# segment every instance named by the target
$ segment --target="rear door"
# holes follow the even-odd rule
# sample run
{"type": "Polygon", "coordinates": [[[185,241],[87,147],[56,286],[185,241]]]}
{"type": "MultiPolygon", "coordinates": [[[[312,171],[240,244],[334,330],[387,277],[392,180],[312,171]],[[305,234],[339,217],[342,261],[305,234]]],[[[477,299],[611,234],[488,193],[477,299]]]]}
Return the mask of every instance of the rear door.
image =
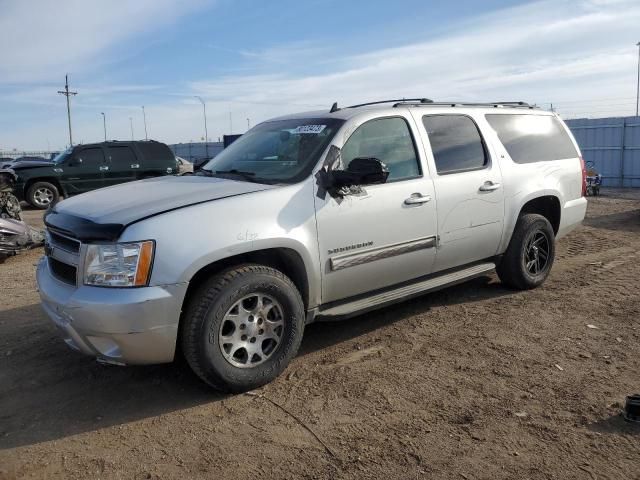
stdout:
{"type": "Polygon", "coordinates": [[[493,159],[490,150],[474,118],[463,114],[423,114],[417,109],[414,113],[429,142],[428,154],[430,167],[434,173],[433,178],[437,201],[438,233],[439,238],[434,271],[457,267],[494,256],[498,250],[503,228],[504,212],[504,197],[501,174],[498,162],[493,159]]]}
{"type": "Polygon", "coordinates": [[[65,191],[71,194],[80,193],[93,190],[104,186],[104,175],[108,168],[103,148],[98,147],[91,147],[76,149],[70,159],[65,163],[60,180],[65,191]]]}
{"type": "Polygon", "coordinates": [[[140,161],[131,147],[127,145],[110,145],[108,148],[109,161],[108,162],[109,169],[105,173],[105,185],[113,185],[130,181],[135,180],[137,172],[141,169],[140,161]]]}

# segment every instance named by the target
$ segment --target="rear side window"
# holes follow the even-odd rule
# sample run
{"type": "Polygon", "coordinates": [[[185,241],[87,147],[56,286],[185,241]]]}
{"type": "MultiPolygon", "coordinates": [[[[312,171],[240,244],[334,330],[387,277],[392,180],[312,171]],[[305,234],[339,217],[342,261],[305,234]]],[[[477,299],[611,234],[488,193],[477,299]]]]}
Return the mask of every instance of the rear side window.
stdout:
{"type": "Polygon", "coordinates": [[[429,138],[438,174],[444,174],[460,172],[485,168],[488,162],[486,151],[481,135],[474,121],[469,117],[462,115],[428,115],[421,118],[429,138]]]}
{"type": "Polygon", "coordinates": [[[170,166],[175,166],[175,157],[167,145],[157,142],[152,142],[146,143],[138,143],[137,145],[144,157],[146,167],[155,166],[165,167],[170,166]]]}
{"type": "Polygon", "coordinates": [[[527,163],[572,158],[579,156],[570,138],[560,122],[556,117],[547,115],[499,114],[490,114],[485,116],[488,122],[496,132],[500,140],[514,162],[519,163],[527,163]]]}
{"type": "Polygon", "coordinates": [[[126,146],[119,146],[115,147],[109,147],[109,152],[111,159],[111,164],[113,169],[120,170],[130,170],[134,164],[137,164],[138,162],[135,155],[133,151],[130,147],[126,146]]]}
{"type": "Polygon", "coordinates": [[[343,147],[341,154],[345,169],[353,159],[361,157],[373,157],[383,162],[389,170],[388,181],[414,178],[420,176],[419,163],[410,130],[405,120],[398,117],[371,120],[358,127],[343,147]]]}
{"type": "Polygon", "coordinates": [[[103,152],[101,148],[87,148],[89,149],[84,149],[76,153],[75,156],[78,160],[78,162],[84,166],[91,166],[102,165],[105,160],[103,152]]]}

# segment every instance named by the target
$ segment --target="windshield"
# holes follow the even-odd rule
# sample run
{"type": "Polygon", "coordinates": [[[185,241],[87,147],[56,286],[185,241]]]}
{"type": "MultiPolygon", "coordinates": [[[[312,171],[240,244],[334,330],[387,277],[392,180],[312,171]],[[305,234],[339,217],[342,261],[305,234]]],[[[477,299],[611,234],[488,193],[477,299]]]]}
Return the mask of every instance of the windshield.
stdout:
{"type": "Polygon", "coordinates": [[[318,119],[302,118],[266,122],[256,126],[237,140],[204,166],[203,170],[214,175],[229,175],[249,181],[272,183],[294,183],[300,181],[309,175],[321,155],[344,121],[339,119],[323,118],[318,119]]]}
{"type": "Polygon", "coordinates": [[[67,149],[67,150],[60,153],[54,157],[51,161],[56,164],[60,164],[61,163],[70,155],[71,151],[71,149],[67,149]]]}

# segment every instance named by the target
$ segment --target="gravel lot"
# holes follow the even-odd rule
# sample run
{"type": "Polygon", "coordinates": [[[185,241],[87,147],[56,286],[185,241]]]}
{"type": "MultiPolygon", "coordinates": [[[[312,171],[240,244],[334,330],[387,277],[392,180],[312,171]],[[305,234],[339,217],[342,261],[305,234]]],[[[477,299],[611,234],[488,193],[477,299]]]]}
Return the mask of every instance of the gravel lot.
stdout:
{"type": "MultiPolygon", "coordinates": [[[[640,192],[607,190],[602,197],[591,199],[585,225],[559,242],[556,263],[548,282],[536,291],[514,292],[503,288],[492,275],[344,322],[308,326],[300,354],[278,380],[250,395],[222,396],[208,390],[181,362],[163,367],[105,367],[66,348],[40,309],[34,281],[34,265],[42,253],[40,249],[6,260],[0,267],[0,478],[17,478],[253,478],[552,479],[640,479],[640,424],[626,424],[618,413],[626,395],[640,392],[640,192]]],[[[25,212],[28,222],[41,226],[41,212],[25,212]]]]}

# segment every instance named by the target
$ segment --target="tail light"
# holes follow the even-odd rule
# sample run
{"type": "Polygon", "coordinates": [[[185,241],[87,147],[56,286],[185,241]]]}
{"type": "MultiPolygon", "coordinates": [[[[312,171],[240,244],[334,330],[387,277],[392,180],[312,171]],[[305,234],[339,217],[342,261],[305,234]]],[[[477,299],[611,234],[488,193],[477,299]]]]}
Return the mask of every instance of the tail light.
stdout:
{"type": "Polygon", "coordinates": [[[581,168],[582,174],[582,196],[586,198],[587,190],[587,174],[586,167],[584,159],[580,157],[581,168]]]}

